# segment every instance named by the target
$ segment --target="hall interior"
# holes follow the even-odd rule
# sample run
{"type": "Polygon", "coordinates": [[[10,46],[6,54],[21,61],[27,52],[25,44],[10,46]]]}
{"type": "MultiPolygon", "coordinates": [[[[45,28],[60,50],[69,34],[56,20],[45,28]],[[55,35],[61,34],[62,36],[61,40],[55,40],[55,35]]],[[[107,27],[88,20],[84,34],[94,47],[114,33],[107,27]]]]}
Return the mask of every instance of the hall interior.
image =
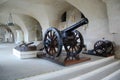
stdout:
{"type": "MultiPolygon", "coordinates": [[[[108,80],[118,80],[120,79],[119,75],[120,71],[120,37],[120,26],[119,28],[120,22],[120,0],[0,0],[0,57],[1,55],[0,62],[0,80],[14,80],[18,79],[25,80],[42,80],[46,79],[51,80],[60,80],[58,79],[67,80],[84,80],[82,79],[89,80],[97,80],[95,79],[101,80],[99,79],[108,80]],[[44,41],[45,36],[46,32],[50,27],[54,27],[58,32],[62,31],[80,21],[84,18],[81,17],[84,15],[86,19],[87,18],[89,22],[88,23],[77,28],[75,30],[79,31],[83,38],[83,41],[87,51],[93,50],[94,49],[94,45],[97,41],[102,40],[108,40],[112,42],[113,42],[114,48],[114,55],[107,57],[97,56],[93,55],[85,54],[81,51],[79,55],[79,56],[83,56],[91,58],[90,60],[72,65],[68,66],[63,66],[42,58],[38,58],[37,54],[40,53],[44,53],[46,54],[45,50],[39,50],[45,46],[44,41]],[[20,54],[16,51],[15,47],[18,46],[23,43],[29,44],[29,43],[33,42],[32,46],[35,45],[37,49],[35,52],[20,52],[20,54]],[[92,76],[95,75],[97,76],[92,76]]],[[[66,50],[62,47],[61,55],[66,50]]],[[[59,37],[58,42],[62,41],[59,37]]],[[[71,43],[73,45],[71,40],[70,44],[71,43]]],[[[54,31],[53,34],[54,36],[54,31]]],[[[60,45],[61,47],[61,42],[60,45]]]]}

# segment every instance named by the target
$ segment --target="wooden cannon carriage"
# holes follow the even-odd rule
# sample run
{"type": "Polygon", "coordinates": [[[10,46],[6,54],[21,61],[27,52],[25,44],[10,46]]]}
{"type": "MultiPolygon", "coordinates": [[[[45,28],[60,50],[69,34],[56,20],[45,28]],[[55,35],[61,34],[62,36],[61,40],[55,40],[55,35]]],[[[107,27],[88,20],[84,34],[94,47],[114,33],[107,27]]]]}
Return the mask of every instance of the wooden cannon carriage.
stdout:
{"type": "Polygon", "coordinates": [[[46,32],[45,31],[44,42],[44,46],[45,50],[48,55],[53,57],[54,58],[59,57],[61,55],[62,47],[64,46],[65,51],[67,52],[66,57],[64,60],[65,61],[72,59],[73,61],[73,59],[75,60],[79,60],[80,58],[79,59],[79,54],[81,51],[84,45],[84,41],[82,36],[80,32],[77,30],[76,29],[81,26],[87,24],[88,24],[88,20],[82,13],[82,20],[71,26],[61,31],[60,31],[56,28],[48,28],[46,32]]]}

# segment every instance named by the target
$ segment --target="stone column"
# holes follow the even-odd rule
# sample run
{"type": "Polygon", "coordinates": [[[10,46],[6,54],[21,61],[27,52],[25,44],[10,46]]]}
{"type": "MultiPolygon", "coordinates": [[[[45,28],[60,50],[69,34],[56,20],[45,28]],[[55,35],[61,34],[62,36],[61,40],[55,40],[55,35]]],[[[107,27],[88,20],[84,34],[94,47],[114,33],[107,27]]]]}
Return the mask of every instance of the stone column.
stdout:
{"type": "Polygon", "coordinates": [[[21,30],[16,30],[17,36],[16,42],[14,43],[18,43],[23,41],[24,39],[23,38],[23,34],[21,30]]]}

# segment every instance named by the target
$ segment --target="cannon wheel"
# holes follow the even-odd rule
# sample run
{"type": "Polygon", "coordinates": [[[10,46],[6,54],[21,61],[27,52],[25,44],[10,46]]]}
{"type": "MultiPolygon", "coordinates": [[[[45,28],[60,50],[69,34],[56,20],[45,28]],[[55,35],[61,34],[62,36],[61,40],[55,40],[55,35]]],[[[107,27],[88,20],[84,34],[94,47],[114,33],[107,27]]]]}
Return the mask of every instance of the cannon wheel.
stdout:
{"type": "Polygon", "coordinates": [[[45,51],[46,51],[48,55],[56,57],[60,55],[62,48],[62,43],[60,33],[56,28],[49,28],[46,32],[44,38],[44,45],[45,51]]]}
{"type": "Polygon", "coordinates": [[[106,47],[106,43],[104,41],[101,40],[97,41],[94,45],[94,49],[96,53],[96,54],[100,55],[104,55],[106,52],[107,48],[106,47]]]}
{"type": "Polygon", "coordinates": [[[106,52],[108,55],[111,54],[113,54],[114,47],[111,41],[106,40],[106,42],[105,40],[107,48],[106,52]]]}
{"type": "Polygon", "coordinates": [[[68,43],[66,44],[64,44],[65,49],[67,52],[68,56],[73,57],[77,57],[80,52],[81,52],[84,42],[83,38],[80,32],[76,30],[74,30],[73,33],[72,37],[73,35],[73,39],[71,40],[68,39],[68,43]]]}

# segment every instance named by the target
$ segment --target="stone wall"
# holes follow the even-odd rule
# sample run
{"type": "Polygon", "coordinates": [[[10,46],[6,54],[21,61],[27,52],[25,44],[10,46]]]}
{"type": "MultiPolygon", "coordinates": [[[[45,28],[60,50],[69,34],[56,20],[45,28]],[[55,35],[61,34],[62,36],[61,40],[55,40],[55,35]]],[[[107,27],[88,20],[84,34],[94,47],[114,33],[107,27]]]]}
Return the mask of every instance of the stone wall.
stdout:
{"type": "Polygon", "coordinates": [[[108,19],[109,23],[109,28],[110,34],[111,32],[113,36],[113,40],[115,43],[116,44],[115,51],[116,56],[114,57],[119,58],[120,58],[120,36],[119,38],[120,34],[120,0],[103,0],[105,3],[107,7],[107,11],[108,17],[109,21],[108,19]]]}

